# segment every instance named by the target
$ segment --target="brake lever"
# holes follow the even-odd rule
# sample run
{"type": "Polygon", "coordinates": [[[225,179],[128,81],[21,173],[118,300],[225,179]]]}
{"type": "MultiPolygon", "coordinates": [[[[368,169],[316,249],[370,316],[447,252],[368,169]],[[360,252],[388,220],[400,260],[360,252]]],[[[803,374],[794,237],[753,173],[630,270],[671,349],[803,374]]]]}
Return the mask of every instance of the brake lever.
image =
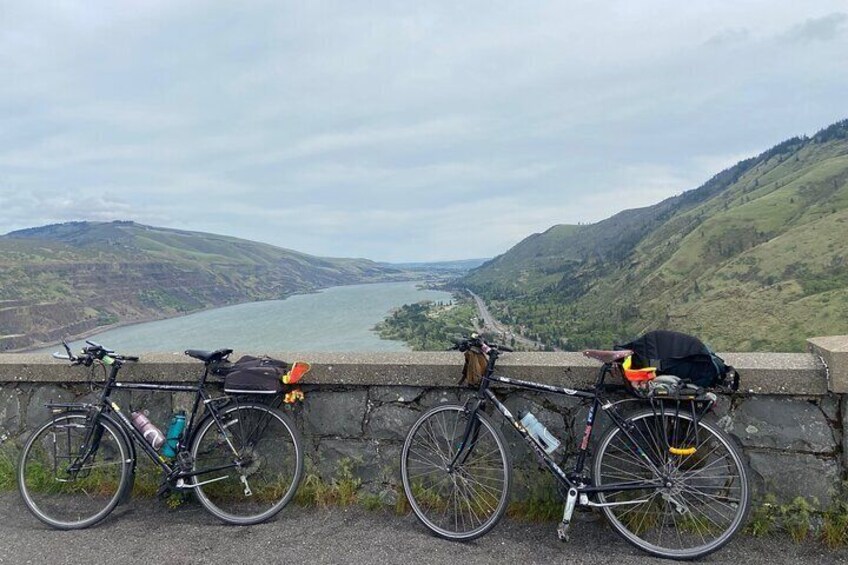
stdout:
{"type": "Polygon", "coordinates": [[[69,346],[66,341],[62,338],[61,344],[64,348],[66,352],[65,354],[58,352],[53,352],[52,357],[56,359],[70,361],[72,365],[81,363],[78,357],[74,356],[69,346]]]}

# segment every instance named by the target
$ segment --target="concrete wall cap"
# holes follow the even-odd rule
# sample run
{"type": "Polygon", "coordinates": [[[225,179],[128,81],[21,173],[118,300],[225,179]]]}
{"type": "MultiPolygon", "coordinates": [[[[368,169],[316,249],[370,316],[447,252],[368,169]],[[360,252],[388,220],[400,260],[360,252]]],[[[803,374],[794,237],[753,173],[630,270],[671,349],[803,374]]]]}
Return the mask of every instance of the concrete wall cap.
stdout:
{"type": "MultiPolygon", "coordinates": [[[[322,352],[280,352],[269,355],[289,361],[304,360],[312,364],[313,370],[306,378],[306,382],[314,384],[365,385],[455,386],[460,378],[463,356],[455,352],[332,353],[322,352]]],[[[828,391],[824,368],[816,355],[799,353],[720,353],[722,357],[739,371],[742,378],[741,390],[760,394],[825,395],[828,391]]],[[[498,362],[498,373],[510,377],[575,388],[591,386],[601,364],[576,352],[516,352],[504,355],[498,362]]],[[[81,367],[69,367],[67,363],[43,354],[0,354],[0,382],[83,382],[89,380],[89,370],[81,367]]],[[[140,353],[141,363],[128,363],[122,373],[124,380],[144,382],[191,382],[197,380],[203,369],[201,363],[180,353],[140,353]]],[[[232,359],[250,352],[237,352],[232,359]]],[[[268,352],[251,352],[262,355],[268,352]]]]}
{"type": "Polygon", "coordinates": [[[848,335],[824,336],[807,339],[808,348],[814,355],[819,356],[828,368],[827,375],[828,387],[830,391],[839,394],[848,394],[848,335]]]}

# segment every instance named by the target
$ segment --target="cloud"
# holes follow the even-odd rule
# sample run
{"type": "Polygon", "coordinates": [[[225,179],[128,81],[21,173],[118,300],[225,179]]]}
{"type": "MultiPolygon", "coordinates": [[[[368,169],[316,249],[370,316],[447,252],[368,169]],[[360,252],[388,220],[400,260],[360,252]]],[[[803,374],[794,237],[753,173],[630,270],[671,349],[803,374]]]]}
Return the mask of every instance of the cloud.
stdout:
{"type": "Polygon", "coordinates": [[[66,219],[124,219],[251,238],[316,254],[409,260],[491,255],[552,224],[597,221],[629,205],[647,205],[700,184],[738,157],[745,158],[795,134],[811,133],[844,116],[844,92],[848,83],[848,61],[830,54],[848,51],[840,2],[825,0],[813,7],[788,0],[725,4],[721,9],[695,3],[539,3],[439,2],[396,4],[365,2],[127,2],[118,11],[103,1],[22,2],[6,5],[0,29],[0,199],[0,232],[66,219]]]}
{"type": "Polygon", "coordinates": [[[795,26],[782,35],[783,39],[790,41],[802,43],[821,41],[830,41],[841,35],[845,28],[846,21],[848,21],[848,14],[841,12],[835,12],[821,17],[808,19],[802,23],[795,26]]]}
{"type": "Polygon", "coordinates": [[[722,30],[705,41],[704,44],[709,47],[720,47],[728,45],[733,45],[743,43],[747,41],[751,38],[751,33],[749,29],[745,28],[729,28],[722,30]]]}

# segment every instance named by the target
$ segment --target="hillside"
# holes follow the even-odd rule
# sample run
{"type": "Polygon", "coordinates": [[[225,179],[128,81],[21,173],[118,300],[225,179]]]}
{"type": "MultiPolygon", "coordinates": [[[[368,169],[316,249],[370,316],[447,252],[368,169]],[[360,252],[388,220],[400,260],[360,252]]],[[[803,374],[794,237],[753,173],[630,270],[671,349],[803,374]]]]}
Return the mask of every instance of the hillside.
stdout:
{"type": "Polygon", "coordinates": [[[546,342],[564,347],[606,346],[649,329],[666,328],[695,333],[720,350],[801,350],[807,336],[848,333],[848,120],[832,125],[811,137],[795,137],[721,172],[700,187],[646,208],[625,211],[596,224],[576,226],[561,225],[527,238],[513,248],[470,273],[462,282],[489,300],[503,320],[526,328],[527,333],[538,335],[546,342]]]}
{"type": "Polygon", "coordinates": [[[361,259],[332,259],[316,257],[270,245],[217,235],[145,226],[131,222],[73,222],[17,231],[0,237],[0,351],[24,347],[43,342],[54,342],[62,336],[86,333],[100,326],[166,317],[210,307],[256,300],[275,299],[330,286],[405,278],[403,271],[361,259]]]}

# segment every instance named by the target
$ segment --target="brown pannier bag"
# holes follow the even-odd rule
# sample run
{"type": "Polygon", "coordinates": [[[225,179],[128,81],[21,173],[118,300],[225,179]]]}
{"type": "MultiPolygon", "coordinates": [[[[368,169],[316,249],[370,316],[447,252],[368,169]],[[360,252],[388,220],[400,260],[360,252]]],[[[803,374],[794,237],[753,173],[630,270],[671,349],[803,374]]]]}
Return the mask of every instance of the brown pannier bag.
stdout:
{"type": "Polygon", "coordinates": [[[487,355],[478,347],[472,347],[464,352],[465,359],[465,363],[463,368],[462,377],[459,382],[460,385],[465,384],[472,387],[478,386],[486,372],[488,361],[487,355]]]}

